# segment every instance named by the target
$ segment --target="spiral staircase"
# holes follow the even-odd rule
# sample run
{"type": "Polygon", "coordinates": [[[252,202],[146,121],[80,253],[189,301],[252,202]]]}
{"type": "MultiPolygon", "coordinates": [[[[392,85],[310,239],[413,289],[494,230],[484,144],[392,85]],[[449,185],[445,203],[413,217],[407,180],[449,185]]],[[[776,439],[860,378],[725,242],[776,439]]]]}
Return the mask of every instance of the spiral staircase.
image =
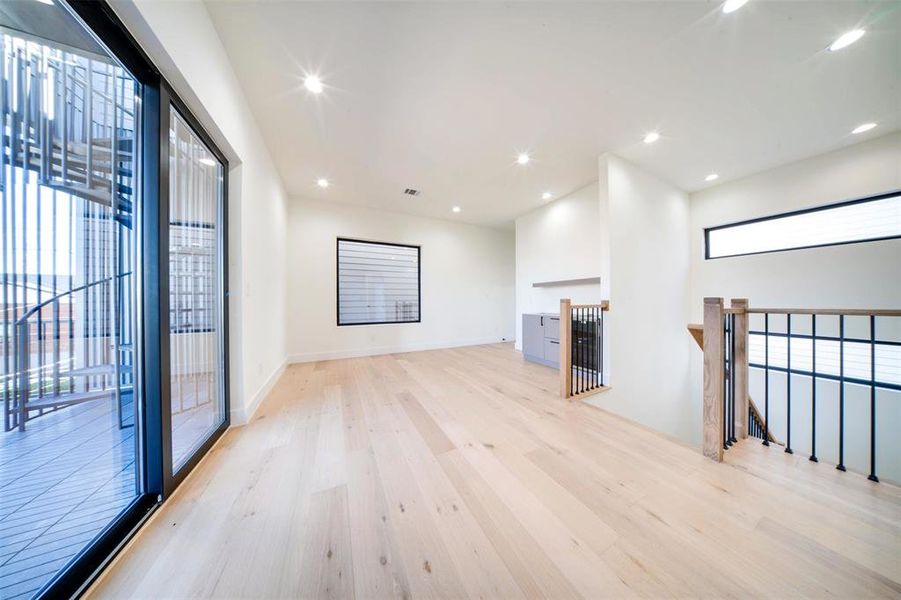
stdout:
{"type": "Polygon", "coordinates": [[[0,157],[0,191],[2,206],[2,308],[3,328],[0,388],[3,398],[5,431],[24,430],[28,421],[62,408],[90,401],[115,400],[120,427],[129,427],[134,361],[133,231],[135,164],[135,82],[120,66],[87,53],[79,54],[1,31],[3,64],[0,85],[3,145],[0,157]]]}

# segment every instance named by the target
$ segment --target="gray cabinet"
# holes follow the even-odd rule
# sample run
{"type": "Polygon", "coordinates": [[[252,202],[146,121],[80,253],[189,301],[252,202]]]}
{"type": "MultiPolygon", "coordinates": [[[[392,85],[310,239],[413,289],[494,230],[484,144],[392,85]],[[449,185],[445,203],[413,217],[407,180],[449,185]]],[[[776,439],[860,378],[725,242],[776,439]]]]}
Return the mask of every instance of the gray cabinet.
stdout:
{"type": "Polygon", "coordinates": [[[531,313],[522,315],[522,350],[525,359],[534,362],[555,368],[559,367],[559,338],[560,324],[559,315],[550,313],[531,313]]]}

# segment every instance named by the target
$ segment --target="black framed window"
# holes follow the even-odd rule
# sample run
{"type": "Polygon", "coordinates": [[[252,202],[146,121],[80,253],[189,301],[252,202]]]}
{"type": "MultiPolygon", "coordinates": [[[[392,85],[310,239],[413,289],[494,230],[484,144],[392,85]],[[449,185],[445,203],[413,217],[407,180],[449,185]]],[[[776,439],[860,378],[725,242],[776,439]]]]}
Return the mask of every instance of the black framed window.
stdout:
{"type": "Polygon", "coordinates": [[[337,322],[338,326],[399,323],[418,323],[421,319],[421,273],[420,262],[421,248],[417,246],[341,238],[337,239],[337,322]]]}
{"type": "Polygon", "coordinates": [[[875,196],[754,219],[705,229],[705,258],[709,259],[855,243],[901,238],[901,190],[875,196]]]}

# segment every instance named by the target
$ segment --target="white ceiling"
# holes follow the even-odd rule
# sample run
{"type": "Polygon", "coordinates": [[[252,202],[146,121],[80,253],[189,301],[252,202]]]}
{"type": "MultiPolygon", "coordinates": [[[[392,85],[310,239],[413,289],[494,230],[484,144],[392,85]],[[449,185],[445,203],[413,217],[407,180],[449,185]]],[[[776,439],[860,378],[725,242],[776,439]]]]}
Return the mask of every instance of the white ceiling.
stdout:
{"type": "Polygon", "coordinates": [[[541,204],[545,189],[559,197],[597,179],[597,156],[610,150],[692,192],[706,186],[704,176],[717,171],[719,183],[901,129],[901,2],[770,2],[754,0],[738,11],[724,16],[719,2],[467,3],[206,2],[290,195],[319,198],[500,227],[541,204]],[[844,31],[863,26],[868,31],[862,40],[833,54],[824,48],[844,31]],[[307,73],[318,73],[327,88],[317,97],[302,87],[307,73]],[[850,129],[871,120],[880,126],[864,135],[850,136],[850,129]],[[529,151],[535,160],[524,168],[514,162],[519,151],[529,151]],[[662,139],[651,146],[641,142],[644,133],[658,129],[662,139]],[[316,179],[325,176],[333,183],[326,191],[316,187],[316,179]],[[404,196],[406,187],[421,189],[420,197],[404,196]],[[464,208],[458,216],[450,212],[453,204],[464,208]]]}

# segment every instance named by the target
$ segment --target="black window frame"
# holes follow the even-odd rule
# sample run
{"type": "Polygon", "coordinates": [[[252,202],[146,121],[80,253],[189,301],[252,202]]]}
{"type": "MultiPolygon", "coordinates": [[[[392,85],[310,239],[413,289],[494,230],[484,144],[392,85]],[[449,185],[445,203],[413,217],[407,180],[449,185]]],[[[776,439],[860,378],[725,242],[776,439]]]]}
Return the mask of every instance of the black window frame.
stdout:
{"type": "Polygon", "coordinates": [[[398,325],[417,324],[422,322],[422,249],[420,245],[406,244],[366,239],[343,237],[336,237],[336,305],[336,326],[343,327],[378,325],[398,325]],[[417,253],[417,319],[405,321],[380,321],[341,323],[340,316],[340,246],[342,241],[396,247],[416,249],[417,253]]]}
{"type": "Polygon", "coordinates": [[[901,189],[889,192],[823,205],[781,213],[710,227],[704,228],[704,260],[716,260],[755,255],[836,246],[874,242],[901,238],[901,235],[887,236],[800,246],[790,246],[782,248],[716,256],[710,256],[710,232],[735,227],[796,216],[816,212],[820,212],[852,205],[868,203],[894,197],[901,196],[901,189]]]}

